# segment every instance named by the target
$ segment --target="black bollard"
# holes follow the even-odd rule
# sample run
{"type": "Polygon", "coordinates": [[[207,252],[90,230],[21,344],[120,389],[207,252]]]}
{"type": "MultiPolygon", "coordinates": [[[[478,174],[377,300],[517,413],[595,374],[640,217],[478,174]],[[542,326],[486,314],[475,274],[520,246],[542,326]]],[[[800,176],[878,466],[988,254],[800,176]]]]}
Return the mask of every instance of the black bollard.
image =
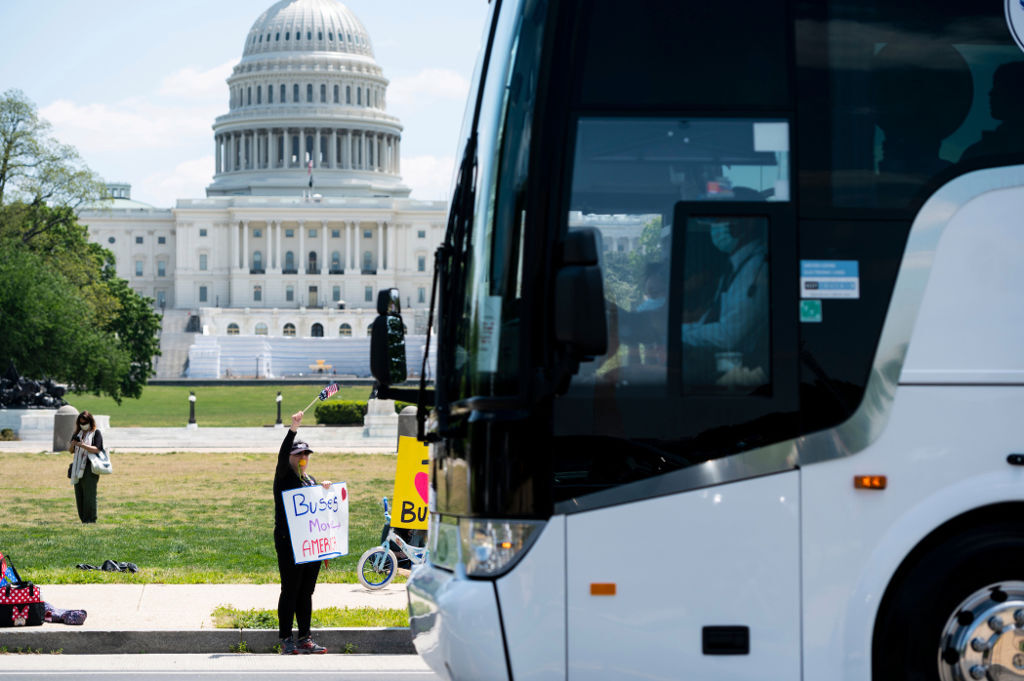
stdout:
{"type": "Polygon", "coordinates": [[[276,397],[277,409],[277,416],[275,424],[277,426],[282,426],[281,414],[281,410],[282,396],[279,390],[276,397]]]}
{"type": "Polygon", "coordinates": [[[195,411],[195,407],[196,397],[194,392],[190,390],[189,401],[190,405],[189,412],[189,416],[188,427],[192,428],[196,428],[195,411]]]}

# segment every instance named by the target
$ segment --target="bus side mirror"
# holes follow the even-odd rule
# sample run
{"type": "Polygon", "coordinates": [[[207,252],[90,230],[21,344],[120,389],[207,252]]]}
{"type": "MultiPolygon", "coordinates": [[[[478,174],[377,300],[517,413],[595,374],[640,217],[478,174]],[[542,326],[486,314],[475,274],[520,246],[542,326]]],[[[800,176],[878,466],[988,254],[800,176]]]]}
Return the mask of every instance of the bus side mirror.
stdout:
{"type": "Polygon", "coordinates": [[[370,363],[371,373],[380,386],[385,387],[404,382],[407,376],[404,329],[400,308],[399,292],[396,287],[379,291],[377,301],[378,316],[371,325],[371,352],[370,363]]]}
{"type": "Polygon", "coordinates": [[[591,357],[605,354],[607,350],[607,327],[603,281],[598,259],[598,231],[592,228],[572,229],[567,235],[562,247],[562,265],[556,274],[555,289],[555,314],[554,327],[556,339],[572,346],[580,356],[591,357]]]}

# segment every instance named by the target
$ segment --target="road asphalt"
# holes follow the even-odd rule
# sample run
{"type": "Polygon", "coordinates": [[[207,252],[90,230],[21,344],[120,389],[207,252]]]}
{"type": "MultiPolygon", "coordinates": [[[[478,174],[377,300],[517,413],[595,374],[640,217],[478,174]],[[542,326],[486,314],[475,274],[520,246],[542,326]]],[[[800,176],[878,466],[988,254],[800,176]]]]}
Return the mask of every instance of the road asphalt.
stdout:
{"type": "MultiPolygon", "coordinates": [[[[217,605],[276,610],[280,585],[208,584],[186,585],[144,584],[118,585],[114,584],[40,585],[43,600],[58,609],[86,609],[88,617],[82,626],[48,623],[34,627],[0,628],[0,648],[71,654],[140,654],[229,653],[242,647],[249,652],[269,652],[278,641],[276,630],[214,629],[211,614],[217,605]]],[[[115,460],[117,451],[163,452],[180,451],[231,452],[277,452],[285,432],[283,428],[108,428],[103,436],[115,460]]],[[[314,629],[313,638],[332,653],[414,654],[408,628],[314,629]]],[[[404,582],[371,592],[356,584],[318,584],[313,597],[314,610],[329,607],[407,608],[404,582]]],[[[300,432],[316,451],[327,452],[395,453],[397,437],[365,437],[362,428],[303,427],[300,432]]],[[[8,454],[50,451],[53,442],[36,439],[0,443],[0,461],[8,454]]]]}

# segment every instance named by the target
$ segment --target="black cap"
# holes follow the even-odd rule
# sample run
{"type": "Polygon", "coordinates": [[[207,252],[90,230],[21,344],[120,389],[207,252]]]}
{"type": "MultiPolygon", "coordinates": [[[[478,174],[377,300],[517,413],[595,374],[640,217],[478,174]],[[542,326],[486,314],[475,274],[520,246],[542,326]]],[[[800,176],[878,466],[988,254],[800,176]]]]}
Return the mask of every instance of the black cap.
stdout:
{"type": "Polygon", "coordinates": [[[290,455],[295,455],[300,454],[305,452],[312,453],[311,447],[304,441],[296,439],[294,440],[291,448],[290,455]]]}

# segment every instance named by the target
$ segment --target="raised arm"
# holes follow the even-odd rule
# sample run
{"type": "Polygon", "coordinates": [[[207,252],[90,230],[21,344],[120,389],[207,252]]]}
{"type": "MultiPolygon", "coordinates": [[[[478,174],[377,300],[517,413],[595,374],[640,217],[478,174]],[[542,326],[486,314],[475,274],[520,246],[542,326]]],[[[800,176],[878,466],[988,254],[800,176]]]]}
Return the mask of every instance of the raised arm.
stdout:
{"type": "Polygon", "coordinates": [[[284,466],[289,467],[288,460],[295,437],[303,416],[303,412],[299,411],[292,415],[291,420],[291,424],[282,443],[279,453],[278,467],[284,466]]]}

